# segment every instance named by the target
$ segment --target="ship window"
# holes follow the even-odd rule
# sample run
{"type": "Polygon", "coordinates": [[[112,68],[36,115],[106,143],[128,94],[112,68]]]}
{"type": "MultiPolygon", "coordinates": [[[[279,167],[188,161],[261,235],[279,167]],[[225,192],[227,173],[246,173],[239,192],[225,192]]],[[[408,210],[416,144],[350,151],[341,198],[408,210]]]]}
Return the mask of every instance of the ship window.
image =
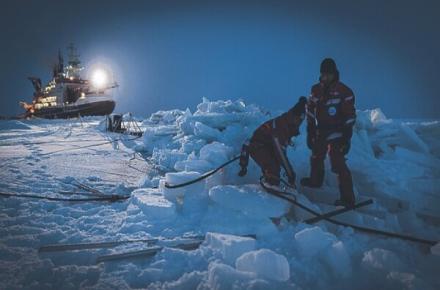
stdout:
{"type": "Polygon", "coordinates": [[[52,102],[56,102],[56,96],[51,96],[43,98],[42,97],[42,102],[48,102],[48,103],[52,102]]]}

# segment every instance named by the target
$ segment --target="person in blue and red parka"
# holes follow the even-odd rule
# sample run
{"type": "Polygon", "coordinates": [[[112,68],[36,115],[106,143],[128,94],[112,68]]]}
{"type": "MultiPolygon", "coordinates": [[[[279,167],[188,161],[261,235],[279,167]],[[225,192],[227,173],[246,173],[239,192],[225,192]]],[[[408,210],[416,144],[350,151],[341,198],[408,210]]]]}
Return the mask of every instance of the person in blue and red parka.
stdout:
{"type": "Polygon", "coordinates": [[[301,179],[301,185],[314,188],[322,186],[324,175],[324,161],[328,152],[330,160],[332,171],[337,174],[338,178],[340,197],[334,204],[349,207],[355,205],[355,198],[351,173],[346,163],[345,155],[349,152],[354,124],[356,120],[355,99],[353,91],[339,80],[339,72],[335,62],[332,58],[327,58],[322,61],[320,69],[321,74],[319,83],[314,85],[311,90],[311,94],[308,100],[306,109],[307,123],[307,144],[312,153],[310,160],[311,169],[309,177],[301,179]]]}

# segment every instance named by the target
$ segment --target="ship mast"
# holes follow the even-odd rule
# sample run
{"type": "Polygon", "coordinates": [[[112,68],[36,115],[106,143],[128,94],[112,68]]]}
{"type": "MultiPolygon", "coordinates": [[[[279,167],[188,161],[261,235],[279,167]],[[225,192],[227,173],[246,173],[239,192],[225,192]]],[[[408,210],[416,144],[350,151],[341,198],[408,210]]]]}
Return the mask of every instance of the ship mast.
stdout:
{"type": "Polygon", "coordinates": [[[68,61],[68,65],[65,69],[65,73],[66,77],[67,78],[71,80],[76,80],[80,79],[80,71],[84,68],[80,66],[81,63],[79,58],[80,56],[77,51],[76,48],[72,42],[67,48],[68,50],[68,56],[69,60],[68,61]]]}

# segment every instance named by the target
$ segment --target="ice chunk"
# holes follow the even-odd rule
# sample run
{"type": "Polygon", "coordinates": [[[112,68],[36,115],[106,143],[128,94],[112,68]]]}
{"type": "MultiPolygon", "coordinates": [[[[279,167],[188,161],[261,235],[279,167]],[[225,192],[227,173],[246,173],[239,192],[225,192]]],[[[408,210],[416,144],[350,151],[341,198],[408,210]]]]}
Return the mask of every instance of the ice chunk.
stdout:
{"type": "Polygon", "coordinates": [[[431,253],[434,255],[440,256],[440,242],[437,243],[437,244],[431,247],[431,253]]]}
{"type": "Polygon", "coordinates": [[[226,186],[219,185],[209,189],[209,197],[215,202],[226,208],[243,212],[247,215],[257,218],[279,217],[286,213],[290,207],[290,204],[284,201],[271,196],[261,190],[261,187],[257,185],[246,185],[242,186],[224,185],[226,186]]]}
{"type": "Polygon", "coordinates": [[[386,118],[385,114],[383,113],[381,109],[377,108],[370,111],[370,118],[373,125],[375,125],[383,123],[390,122],[390,120],[386,118]]]}
{"type": "Polygon", "coordinates": [[[211,101],[205,97],[202,98],[202,103],[198,104],[197,107],[197,112],[195,113],[224,113],[241,112],[245,111],[246,108],[244,103],[240,100],[235,101],[227,100],[225,101],[221,100],[215,101],[211,101]]]}
{"type": "Polygon", "coordinates": [[[221,132],[221,135],[219,139],[222,143],[229,145],[234,146],[240,145],[239,149],[240,147],[241,149],[241,145],[246,139],[251,137],[253,132],[255,128],[255,126],[244,126],[241,124],[232,124],[228,126],[221,132]]]}
{"type": "Polygon", "coordinates": [[[185,114],[177,119],[176,124],[179,129],[181,132],[182,133],[186,135],[190,135],[194,134],[194,121],[192,120],[192,116],[191,112],[187,109],[185,112],[185,114]]]}
{"type": "Polygon", "coordinates": [[[174,166],[175,171],[192,171],[202,173],[206,172],[212,169],[213,169],[213,165],[207,161],[205,160],[194,159],[191,159],[187,160],[177,161],[174,166]]]}
{"type": "Polygon", "coordinates": [[[268,118],[267,114],[258,107],[254,105],[250,105],[246,106],[241,100],[233,101],[229,100],[225,101],[220,100],[212,102],[204,98],[202,103],[198,105],[198,109],[194,114],[182,118],[178,124],[182,131],[189,133],[194,126],[195,122],[200,122],[212,128],[222,130],[233,124],[238,124],[243,127],[248,126],[254,127],[261,123],[268,118]]]}
{"type": "Polygon", "coordinates": [[[175,109],[174,110],[164,111],[161,110],[151,114],[150,118],[148,120],[150,124],[169,124],[173,123],[181,116],[185,114],[185,112],[181,110],[175,109]]]}
{"type": "Polygon", "coordinates": [[[340,241],[335,241],[332,245],[327,251],[324,256],[324,260],[331,270],[335,275],[335,276],[348,277],[351,275],[352,271],[350,258],[345,248],[344,244],[340,241]]]}
{"type": "Polygon", "coordinates": [[[163,150],[158,149],[154,149],[153,152],[151,159],[155,164],[160,166],[162,169],[166,170],[170,170],[174,168],[177,162],[181,161],[186,159],[188,155],[185,153],[180,152],[176,150],[162,149],[163,150]]]}
{"type": "MultiPolygon", "coordinates": [[[[252,273],[239,271],[228,265],[216,262],[211,262],[208,267],[208,276],[206,281],[204,287],[199,287],[197,288],[206,289],[227,290],[234,289],[248,289],[247,285],[250,281],[255,279],[256,275],[252,273]]],[[[268,289],[267,284],[266,287],[257,288],[253,287],[252,289],[268,289]]]]}
{"type": "Polygon", "coordinates": [[[379,248],[375,248],[365,252],[362,259],[362,265],[369,269],[376,270],[397,271],[402,269],[403,265],[401,261],[396,254],[388,250],[379,248]]]}
{"type": "Polygon", "coordinates": [[[231,265],[233,265],[237,258],[243,254],[243,253],[255,250],[256,244],[255,239],[251,238],[225,234],[215,233],[207,233],[205,239],[204,246],[209,247],[215,251],[218,251],[225,262],[231,265]]]}
{"type": "Polygon", "coordinates": [[[395,288],[397,289],[430,289],[422,280],[417,278],[415,274],[411,273],[401,272],[399,272],[394,271],[387,274],[387,280],[391,282],[395,282],[399,285],[395,288]]]}
{"type": "Polygon", "coordinates": [[[205,189],[205,183],[203,180],[187,186],[173,189],[171,188],[166,188],[164,182],[171,185],[179,184],[196,179],[196,178],[200,177],[201,174],[197,172],[175,172],[173,173],[166,173],[165,180],[161,181],[160,187],[163,191],[165,198],[173,202],[182,203],[184,198],[186,194],[190,194],[193,198],[206,196],[205,189]]]}
{"type": "Polygon", "coordinates": [[[239,257],[236,261],[236,266],[237,270],[255,273],[259,277],[266,278],[278,281],[287,281],[290,277],[290,269],[289,264],[286,258],[282,255],[276,253],[268,249],[260,249],[260,250],[248,252],[239,257]]]}
{"type": "Polygon", "coordinates": [[[169,131],[169,127],[165,126],[161,126],[159,127],[146,127],[146,128],[143,134],[143,139],[144,147],[145,151],[151,153],[155,150],[163,148],[169,148],[170,144],[172,144],[172,136],[176,131],[169,131]]]}
{"type": "Polygon", "coordinates": [[[185,153],[189,154],[195,151],[199,152],[202,147],[206,144],[206,140],[200,139],[192,135],[183,136],[179,141],[181,143],[181,147],[180,150],[185,153]]]}
{"type": "Polygon", "coordinates": [[[222,143],[214,142],[203,146],[200,150],[199,157],[196,157],[195,153],[191,153],[186,160],[180,160],[176,162],[174,168],[179,171],[185,170],[186,171],[190,171],[205,172],[213,169],[230,159],[232,155],[232,148],[222,143]]]}
{"type": "Polygon", "coordinates": [[[406,137],[405,139],[407,147],[416,151],[424,153],[429,153],[429,146],[418,136],[414,130],[405,124],[401,124],[401,130],[402,134],[406,137]]]}
{"type": "Polygon", "coordinates": [[[195,122],[194,127],[194,135],[209,142],[211,142],[219,139],[220,135],[220,131],[216,129],[210,127],[200,122],[195,122]]]}
{"type": "Polygon", "coordinates": [[[175,205],[171,202],[163,197],[160,193],[151,189],[138,189],[133,192],[131,201],[142,209],[143,212],[147,217],[157,219],[170,218],[175,216],[175,205]]]}
{"type": "Polygon", "coordinates": [[[316,227],[306,228],[300,231],[295,234],[295,239],[300,255],[304,257],[310,257],[315,256],[319,252],[324,249],[330,246],[337,240],[335,236],[331,233],[325,232],[319,227],[315,226],[316,227]]]}
{"type": "Polygon", "coordinates": [[[213,142],[204,146],[200,149],[200,159],[205,160],[209,162],[215,166],[217,166],[229,160],[232,156],[231,156],[233,151],[231,147],[225,145],[225,144],[217,142],[213,142]]]}

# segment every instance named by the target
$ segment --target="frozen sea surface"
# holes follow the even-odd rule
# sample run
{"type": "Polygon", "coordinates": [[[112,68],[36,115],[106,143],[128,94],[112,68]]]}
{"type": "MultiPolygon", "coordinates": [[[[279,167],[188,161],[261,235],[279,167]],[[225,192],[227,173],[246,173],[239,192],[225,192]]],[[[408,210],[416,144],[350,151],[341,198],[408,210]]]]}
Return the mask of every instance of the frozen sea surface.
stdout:
{"type": "MultiPolygon", "coordinates": [[[[102,118],[59,120],[0,121],[0,192],[66,198],[88,197],[94,193],[76,185],[81,184],[107,195],[130,195],[129,199],[119,202],[64,202],[10,197],[0,199],[0,289],[373,289],[440,289],[440,244],[431,247],[401,240],[369,235],[323,222],[311,226],[297,221],[309,216],[289,204],[265,193],[258,185],[260,169],[251,161],[248,175],[243,178],[237,177],[238,164],[234,163],[204,181],[179,189],[165,188],[165,182],[175,184],[193,179],[223,163],[239,153],[242,143],[261,122],[272,117],[265,109],[238,101],[210,101],[204,98],[194,111],[188,110],[159,111],[147,118],[137,118],[145,133],[142,138],[105,132],[102,118]],[[39,247],[51,244],[112,241],[154,238],[155,245],[139,242],[112,247],[55,252],[38,252],[39,247]],[[148,249],[152,247],[164,247],[153,256],[97,263],[98,256],[148,249]],[[196,250],[185,250],[172,247],[188,238],[200,235],[202,242],[196,250]]],[[[358,112],[348,163],[353,173],[356,194],[359,199],[371,197],[376,200],[374,205],[339,216],[339,220],[435,240],[440,239],[440,121],[390,120],[378,109],[358,112]]],[[[337,183],[327,164],[324,186],[318,190],[299,188],[300,200],[322,213],[333,208],[327,205],[338,197],[337,183]]],[[[305,129],[303,124],[300,136],[294,140],[295,145],[287,150],[299,178],[308,174],[310,153],[305,144],[305,129]]]]}

